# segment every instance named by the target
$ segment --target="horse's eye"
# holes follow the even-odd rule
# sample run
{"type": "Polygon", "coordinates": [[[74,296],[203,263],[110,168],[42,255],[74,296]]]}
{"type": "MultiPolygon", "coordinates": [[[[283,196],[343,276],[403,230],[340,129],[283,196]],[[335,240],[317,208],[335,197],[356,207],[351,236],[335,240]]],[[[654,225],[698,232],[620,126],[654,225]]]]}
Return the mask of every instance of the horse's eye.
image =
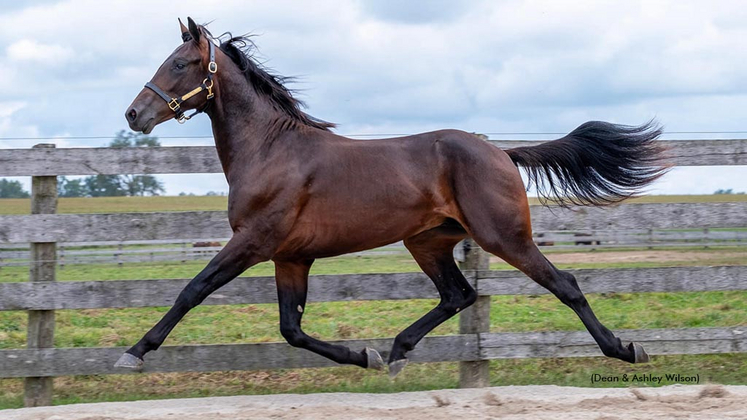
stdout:
{"type": "Polygon", "coordinates": [[[178,70],[182,70],[187,66],[183,63],[176,63],[174,67],[174,68],[178,70]]]}

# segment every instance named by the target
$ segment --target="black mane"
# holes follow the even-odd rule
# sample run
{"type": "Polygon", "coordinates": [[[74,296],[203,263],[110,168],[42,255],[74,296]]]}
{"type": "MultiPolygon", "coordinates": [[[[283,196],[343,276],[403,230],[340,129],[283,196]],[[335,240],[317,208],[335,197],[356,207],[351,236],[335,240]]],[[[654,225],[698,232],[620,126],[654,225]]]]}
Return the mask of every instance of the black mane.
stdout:
{"type": "Polygon", "coordinates": [[[329,131],[330,128],[334,128],[336,124],[317,119],[300,110],[306,106],[304,102],[294,97],[292,91],[283,85],[287,82],[293,81],[293,78],[272,74],[252,57],[252,53],[257,48],[249,36],[242,36],[234,37],[229,32],[218,38],[220,42],[219,48],[233,61],[246,76],[247,80],[257,93],[266,96],[272,103],[276,107],[294,120],[311,127],[329,131]]]}

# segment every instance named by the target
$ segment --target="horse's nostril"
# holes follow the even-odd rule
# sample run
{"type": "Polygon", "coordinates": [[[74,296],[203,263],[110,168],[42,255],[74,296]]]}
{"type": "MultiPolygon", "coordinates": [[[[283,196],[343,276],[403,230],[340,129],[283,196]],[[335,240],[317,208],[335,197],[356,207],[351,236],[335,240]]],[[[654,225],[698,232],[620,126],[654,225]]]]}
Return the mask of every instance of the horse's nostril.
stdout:
{"type": "Polygon", "coordinates": [[[137,116],[137,112],[133,107],[128,113],[127,115],[130,120],[134,122],[136,120],[137,116]]]}

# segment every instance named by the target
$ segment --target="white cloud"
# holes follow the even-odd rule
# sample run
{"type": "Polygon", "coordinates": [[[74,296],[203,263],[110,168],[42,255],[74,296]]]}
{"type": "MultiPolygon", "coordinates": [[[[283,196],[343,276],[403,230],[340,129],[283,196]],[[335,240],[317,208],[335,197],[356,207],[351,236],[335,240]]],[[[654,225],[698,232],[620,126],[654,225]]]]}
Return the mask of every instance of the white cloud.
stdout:
{"type": "Polygon", "coordinates": [[[19,141],[15,140],[11,141],[2,141],[2,137],[34,137],[39,136],[39,129],[36,125],[30,124],[18,124],[13,118],[15,114],[27,107],[28,103],[23,101],[12,101],[8,102],[0,102],[0,148],[30,147],[35,141],[19,141]]]}
{"type": "Polygon", "coordinates": [[[7,56],[10,61],[32,62],[38,65],[56,66],[61,65],[73,58],[75,52],[70,48],[52,44],[43,44],[31,39],[22,39],[8,46],[7,51],[7,56]]]}
{"type": "Polygon", "coordinates": [[[11,116],[11,115],[27,106],[27,102],[17,101],[13,101],[11,102],[0,102],[0,118],[7,118],[11,116]]]}
{"type": "MultiPolygon", "coordinates": [[[[312,115],[341,124],[341,133],[405,133],[450,127],[482,132],[523,131],[569,131],[589,118],[636,124],[657,115],[669,130],[747,130],[744,117],[747,99],[747,10],[740,1],[682,2],[673,0],[597,1],[513,0],[498,2],[488,0],[409,2],[405,7],[398,2],[317,0],[313,4],[295,1],[184,0],[179,3],[143,0],[64,0],[3,9],[0,13],[0,88],[7,102],[0,104],[0,134],[17,137],[35,130],[40,134],[111,135],[125,127],[124,109],[179,41],[176,18],[191,15],[199,22],[212,21],[211,32],[256,33],[261,57],[280,74],[304,76],[299,87],[312,115]],[[3,117],[8,103],[25,104],[3,117]]],[[[200,117],[188,124],[165,123],[157,128],[154,135],[198,135],[211,133],[206,117],[200,117]]],[[[78,145],[105,145],[106,140],[77,142],[78,145]]],[[[186,140],[172,140],[170,144],[185,144],[186,140]]]]}

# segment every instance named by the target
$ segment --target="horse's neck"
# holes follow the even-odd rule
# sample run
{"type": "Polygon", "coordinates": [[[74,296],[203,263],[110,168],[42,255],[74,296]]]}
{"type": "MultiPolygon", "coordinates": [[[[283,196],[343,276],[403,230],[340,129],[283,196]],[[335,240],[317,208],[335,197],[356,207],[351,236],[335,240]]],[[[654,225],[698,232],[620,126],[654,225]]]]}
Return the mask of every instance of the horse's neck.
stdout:
{"type": "Polygon", "coordinates": [[[207,111],[211,119],[214,138],[219,157],[226,175],[230,180],[230,172],[232,167],[240,167],[248,163],[243,161],[254,157],[266,145],[268,141],[272,141],[273,127],[284,116],[274,108],[267,100],[256,93],[252,87],[246,82],[243,75],[229,75],[219,78],[215,95],[215,101],[207,111]]]}

